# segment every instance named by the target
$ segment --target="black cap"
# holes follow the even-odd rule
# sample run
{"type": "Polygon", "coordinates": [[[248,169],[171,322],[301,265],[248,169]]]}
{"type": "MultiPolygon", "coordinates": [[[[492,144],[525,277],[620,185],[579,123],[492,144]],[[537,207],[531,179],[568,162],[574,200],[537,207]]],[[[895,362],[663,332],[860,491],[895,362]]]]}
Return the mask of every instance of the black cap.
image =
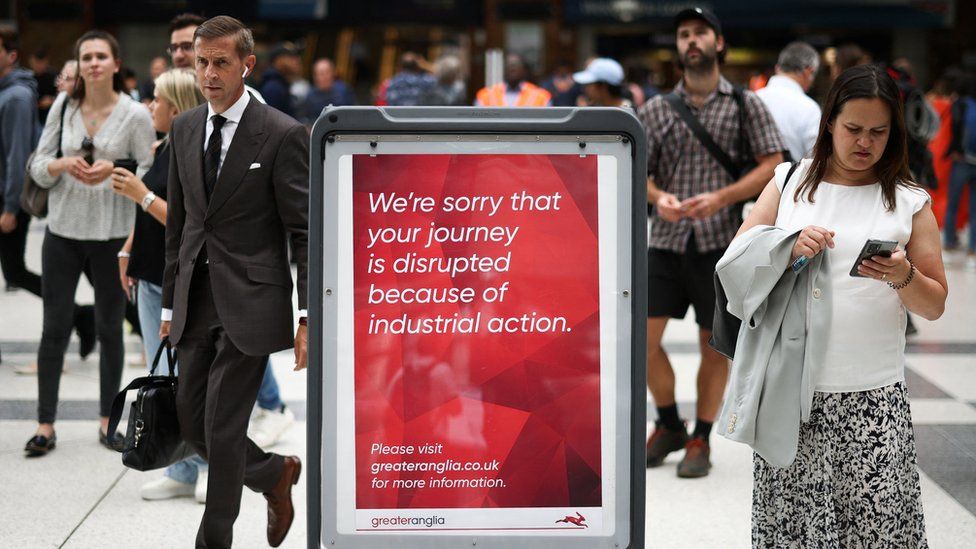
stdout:
{"type": "Polygon", "coordinates": [[[276,45],[270,52],[269,57],[269,61],[273,61],[278,57],[284,55],[297,56],[301,56],[301,51],[294,43],[288,42],[284,42],[276,45]]]}
{"type": "Polygon", "coordinates": [[[716,35],[722,35],[721,24],[719,20],[711,11],[699,7],[684,9],[676,15],[674,19],[674,26],[675,30],[686,21],[694,19],[702,20],[707,24],[715,31],[716,35]]]}

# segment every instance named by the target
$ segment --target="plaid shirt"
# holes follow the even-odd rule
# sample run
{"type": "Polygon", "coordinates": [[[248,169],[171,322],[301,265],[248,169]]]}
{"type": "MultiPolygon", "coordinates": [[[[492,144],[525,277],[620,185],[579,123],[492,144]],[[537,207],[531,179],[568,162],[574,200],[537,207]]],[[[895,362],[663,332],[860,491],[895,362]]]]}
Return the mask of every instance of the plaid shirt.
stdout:
{"type": "MultiPolygon", "coordinates": [[[[648,171],[658,188],[672,194],[682,201],[702,193],[715,191],[734,182],[731,176],[698,140],[687,126],[665,101],[660,94],[648,101],[637,113],[647,133],[648,171]]],[[[742,222],[737,209],[730,206],[705,219],[682,218],[676,223],[666,222],[655,213],[651,218],[650,247],[681,253],[686,251],[689,238],[693,231],[698,251],[703,253],[727,248],[742,222]]],[[[701,110],[692,105],[682,81],[674,89],[698,118],[717,144],[739,165],[753,161],[744,157],[746,147],[740,143],[738,105],[733,96],[733,86],[722,76],[716,91],[705,100],[701,110]]],[[[780,152],[787,148],[769,112],[755,93],[744,91],[747,127],[745,131],[753,157],[780,152]]]]}

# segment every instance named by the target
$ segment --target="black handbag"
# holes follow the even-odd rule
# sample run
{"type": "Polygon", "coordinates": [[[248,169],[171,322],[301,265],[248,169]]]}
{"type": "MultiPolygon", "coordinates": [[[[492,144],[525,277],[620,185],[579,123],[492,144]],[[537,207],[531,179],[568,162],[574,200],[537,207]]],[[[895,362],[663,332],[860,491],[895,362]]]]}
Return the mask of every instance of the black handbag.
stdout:
{"type": "MultiPolygon", "coordinates": [[[[711,336],[708,342],[713,349],[729,359],[733,359],[738,335],[741,327],[741,320],[727,310],[728,300],[726,294],[717,273],[713,272],[713,278],[716,300],[711,336]]],[[[787,187],[799,163],[794,161],[788,171],[781,196],[780,202],[781,206],[784,198],[787,194],[787,187]]]]}
{"type": "Polygon", "coordinates": [[[113,402],[108,429],[109,436],[114,438],[126,400],[126,393],[131,390],[138,390],[136,399],[131,405],[128,420],[128,426],[121,451],[123,464],[129,468],[144,471],[166,467],[194,454],[181,438],[176,408],[177,378],[174,374],[175,356],[171,350],[168,338],[164,338],[155,355],[149,376],[135,379],[118,394],[113,402]],[[165,350],[169,361],[169,375],[155,375],[160,359],[165,350]]]}
{"type": "MultiPolygon", "coordinates": [[[[21,209],[32,216],[40,219],[46,217],[48,210],[48,201],[49,189],[39,186],[34,180],[30,173],[31,164],[37,151],[36,150],[30,154],[26,163],[24,180],[20,198],[20,203],[21,209]]],[[[58,142],[58,147],[56,158],[61,158],[63,155],[61,144],[61,136],[63,132],[63,128],[65,112],[67,108],[68,99],[66,97],[62,107],[60,118],[58,142]]]]}

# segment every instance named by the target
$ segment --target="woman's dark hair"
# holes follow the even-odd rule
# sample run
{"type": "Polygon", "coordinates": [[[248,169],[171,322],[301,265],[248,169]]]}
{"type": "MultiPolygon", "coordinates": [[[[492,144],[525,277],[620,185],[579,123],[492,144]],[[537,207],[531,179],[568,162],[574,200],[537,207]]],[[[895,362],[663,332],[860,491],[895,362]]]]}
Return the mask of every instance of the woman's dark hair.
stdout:
{"type": "MultiPolygon", "coordinates": [[[[74,58],[78,62],[79,72],[71,98],[80,101],[84,100],[86,91],[84,82],[81,72],[80,47],[83,43],[92,40],[103,40],[108,43],[112,56],[116,60],[120,60],[120,47],[118,42],[115,37],[105,31],[97,30],[93,30],[85,33],[76,41],[74,48],[74,58]]],[[[113,74],[113,90],[118,93],[124,91],[124,84],[121,70],[113,74]]]]}
{"type": "Polygon", "coordinates": [[[806,191],[808,201],[812,203],[817,189],[826,174],[833,152],[833,141],[829,125],[833,123],[847,102],[854,99],[880,99],[888,106],[891,117],[889,136],[882,156],[874,166],[875,173],[881,185],[884,205],[888,211],[893,211],[896,203],[896,190],[898,186],[919,187],[913,180],[908,165],[906,130],[900,93],[893,79],[882,69],[874,65],[859,65],[842,72],[832,86],[825,101],[817,140],[813,150],[813,156],[810,168],[794,193],[795,202],[806,191]]]}

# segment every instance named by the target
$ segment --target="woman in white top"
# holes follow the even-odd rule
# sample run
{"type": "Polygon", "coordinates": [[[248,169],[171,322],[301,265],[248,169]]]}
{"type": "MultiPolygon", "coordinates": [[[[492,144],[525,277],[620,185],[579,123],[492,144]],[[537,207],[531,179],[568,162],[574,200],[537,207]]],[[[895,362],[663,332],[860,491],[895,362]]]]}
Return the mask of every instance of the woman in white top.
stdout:
{"type": "Polygon", "coordinates": [[[830,299],[832,310],[830,332],[823,367],[813,374],[816,386],[810,421],[801,425],[798,455],[791,466],[777,469],[755,455],[752,530],[753,547],[927,547],[920,496],[915,447],[907,394],[904,384],[905,309],[932,321],[942,315],[948,293],[937,225],[927,193],[912,181],[907,165],[906,134],[899,91],[892,79],[876,66],[854,66],[840,75],[828,94],[812,159],[802,161],[789,182],[784,181],[790,165],[781,165],[741,228],[739,234],[756,225],[775,225],[798,233],[792,259],[830,253],[830,295],[813,297],[830,299]],[[898,248],[889,258],[876,256],[857,263],[860,250],[868,239],[898,241],[898,248]],[[850,276],[855,264],[859,277],[850,276]]]}
{"type": "Polygon", "coordinates": [[[71,94],[61,93],[53,104],[30,168],[32,177],[41,186],[50,188],[48,225],[42,248],[43,331],[38,356],[38,428],[24,449],[29,457],[44,455],[55,447],[56,438],[54,428],[61,372],[71,327],[73,302],[78,281],[86,262],[90,265],[95,295],[95,313],[100,351],[100,443],[110,447],[119,445],[110,443],[106,431],[112,401],[119,388],[123,364],[122,323],[126,297],[118,285],[116,255],[133,226],[135,211],[131,202],[113,192],[110,178],[115,160],[131,159],[136,161],[140,176],[152,163],[150,146],[155,137],[148,111],[121,91],[119,44],[110,34],[100,31],[90,31],[77,40],[74,50],[79,77],[71,94]],[[62,126],[61,109],[65,109],[62,126]]]}

